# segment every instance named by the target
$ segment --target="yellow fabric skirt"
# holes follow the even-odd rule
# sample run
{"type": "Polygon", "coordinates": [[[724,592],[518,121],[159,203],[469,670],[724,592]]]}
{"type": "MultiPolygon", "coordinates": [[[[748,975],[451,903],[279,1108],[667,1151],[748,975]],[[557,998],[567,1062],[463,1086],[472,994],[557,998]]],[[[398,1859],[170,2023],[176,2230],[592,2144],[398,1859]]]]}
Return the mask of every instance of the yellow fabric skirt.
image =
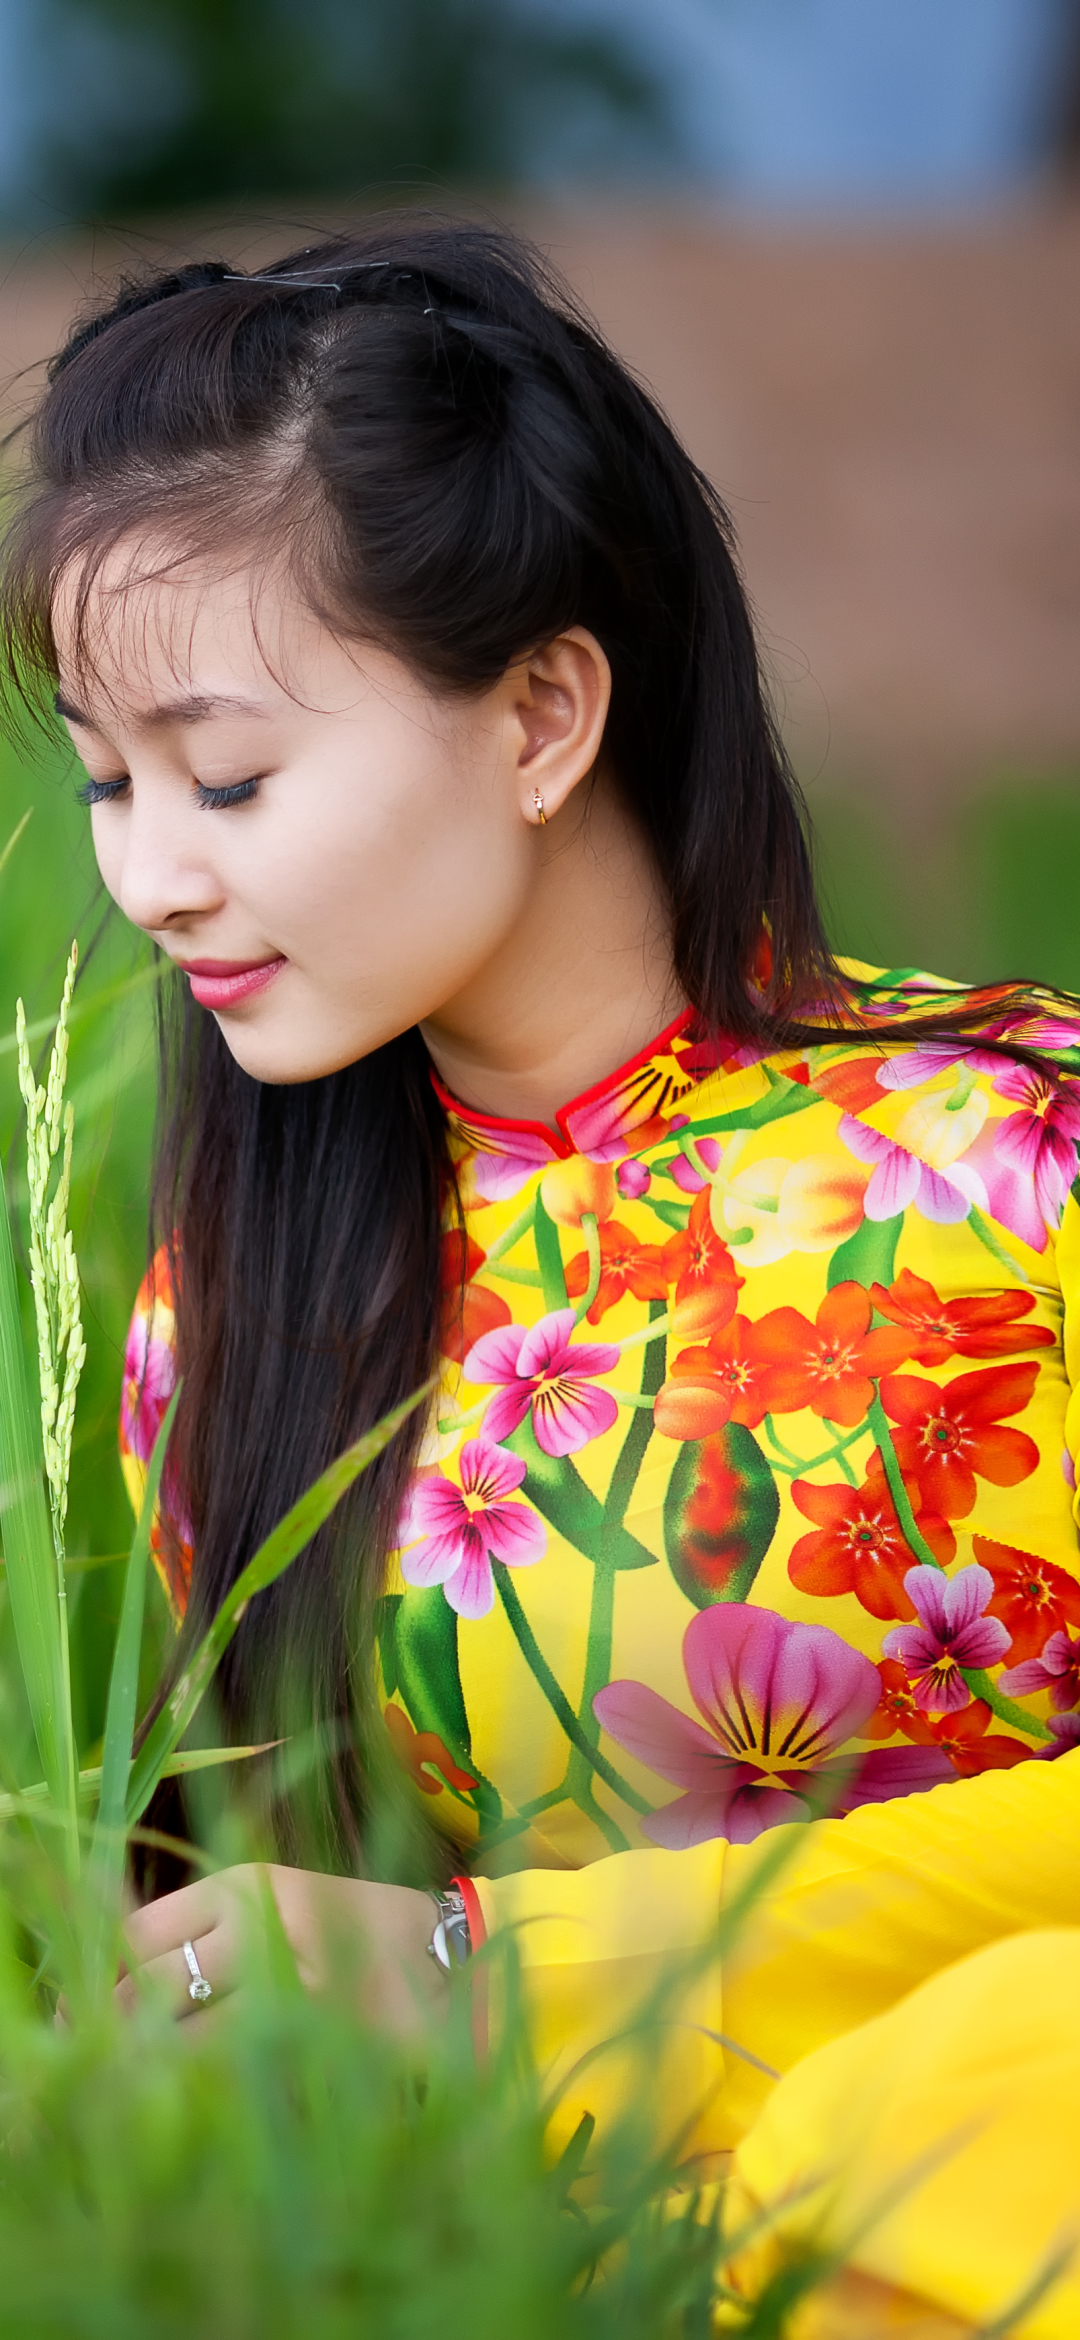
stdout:
{"type": "MultiPolygon", "coordinates": [[[[688,1853],[626,1853],[577,1872],[530,1871],[476,1883],[490,1934],[513,1930],[532,2045],[551,2088],[556,2149],[587,2111],[604,2123],[632,2106],[649,2144],[714,2172],[734,2153],[729,2216],[769,2208],[768,2231],[734,2262],[741,2287],[756,2287],[780,2254],[838,2251],[870,2288],[846,2323],[836,2296],[809,2301],[791,2329],[802,2340],[875,2340],[878,2333],[933,2340],[1000,2318],[1080,2235],[1080,1749],[1050,1764],[1035,1761],[823,1822],[772,1831],[747,1848],[710,1843],[688,1853]]],[[[1080,2254],[1011,2329],[1026,2340],[1080,2340],[1080,2254]]]]}
{"type": "Polygon", "coordinates": [[[1080,2319],[1080,1929],[1014,1935],[944,1970],[883,2015],[803,2059],[780,2084],[737,2151],[725,2206],[727,2234],[767,2217],[755,2243],[737,2254],[730,2272],[738,2288],[753,2296],[779,2263],[834,2254],[849,2270],[840,2284],[810,2295],[792,2323],[792,2340],[948,2332],[1006,2325],[1015,2340],[1078,2340],[1080,2319]]]}

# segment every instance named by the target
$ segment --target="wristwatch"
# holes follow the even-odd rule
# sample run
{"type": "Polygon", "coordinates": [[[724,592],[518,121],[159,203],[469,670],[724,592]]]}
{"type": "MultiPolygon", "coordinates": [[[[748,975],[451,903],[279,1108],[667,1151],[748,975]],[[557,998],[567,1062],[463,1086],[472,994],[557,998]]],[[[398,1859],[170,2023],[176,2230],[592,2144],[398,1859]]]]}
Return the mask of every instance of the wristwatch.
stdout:
{"type": "Polygon", "coordinates": [[[448,1973],[467,1962],[472,1948],[464,1896],[459,1889],[451,1887],[447,1892],[432,1894],[439,1914],[432,1938],[427,1946],[429,1955],[448,1973]]]}

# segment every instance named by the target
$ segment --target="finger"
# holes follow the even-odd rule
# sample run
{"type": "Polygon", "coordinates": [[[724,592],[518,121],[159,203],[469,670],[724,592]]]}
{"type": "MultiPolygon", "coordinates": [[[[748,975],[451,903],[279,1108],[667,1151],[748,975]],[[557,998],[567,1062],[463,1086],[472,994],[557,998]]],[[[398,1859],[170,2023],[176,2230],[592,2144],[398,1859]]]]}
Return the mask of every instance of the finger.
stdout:
{"type": "Polygon", "coordinates": [[[185,1940],[210,1933],[221,1923],[228,1896],[228,1888],[220,1877],[211,1875],[130,1913],[123,1924],[129,1966],[145,1964],[179,1948],[185,1940]]]}
{"type": "Polygon", "coordinates": [[[219,1927],[193,1940],[193,1950],[201,1979],[210,1986],[211,1997],[191,1988],[199,1979],[192,1975],[181,1946],[140,1963],[136,1975],[128,1974],[115,1986],[114,1999],[123,2012],[131,2013],[148,1990],[159,1996],[179,2021],[202,2013],[230,1994],[233,1964],[225,1929],[219,1927]]]}

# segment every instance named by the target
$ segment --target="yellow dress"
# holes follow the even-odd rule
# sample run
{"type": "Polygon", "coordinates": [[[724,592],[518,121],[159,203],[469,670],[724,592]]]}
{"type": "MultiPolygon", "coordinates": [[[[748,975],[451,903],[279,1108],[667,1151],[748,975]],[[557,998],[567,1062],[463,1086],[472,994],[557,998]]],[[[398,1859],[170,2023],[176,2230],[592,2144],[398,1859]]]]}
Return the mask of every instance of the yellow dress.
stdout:
{"type": "MultiPolygon", "coordinates": [[[[559,2095],[557,2133],[627,2098],[642,2033],[603,2048],[647,2009],[654,2122],[690,2154],[737,2147],[800,2059],[886,2012],[952,1963],[1019,1930],[1080,1924],[1073,1860],[1080,1783],[1080,1559],[1073,1460],[1080,1436],[1079,1024],[1035,994],[1022,1021],[994,1019],[1001,995],[979,994],[985,1033],[1040,1051],[1040,1071],[977,1045],[873,1044],[874,1018],[924,1015],[954,986],[848,968],[861,1028],[820,1047],[770,1056],[702,1036],[689,1016],[557,1117],[558,1131],[470,1113],[444,1095],[463,1216],[445,1231],[444,1378],[379,1612],[380,1702],[394,1748],[471,1876],[474,1931],[514,1932],[533,2037],[559,2095]],[[670,1979],[665,2021],[651,2005],[662,1972],[670,1979]],[[732,1923],[752,1879],[758,1899],[732,1923]]],[[[171,1316],[159,1274],[153,1313],[137,1305],[126,1365],[121,1444],[134,1491],[171,1387],[171,1316]]],[[[187,1592],[182,1564],[169,1585],[178,1610],[187,1592]]]]}

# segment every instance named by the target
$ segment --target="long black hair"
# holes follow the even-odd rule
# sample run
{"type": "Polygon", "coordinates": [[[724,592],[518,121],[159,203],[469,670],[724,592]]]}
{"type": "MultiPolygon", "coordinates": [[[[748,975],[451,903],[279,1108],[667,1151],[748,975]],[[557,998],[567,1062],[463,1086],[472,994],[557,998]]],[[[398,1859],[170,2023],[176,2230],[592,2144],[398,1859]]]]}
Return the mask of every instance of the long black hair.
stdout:
{"type": "MultiPolygon", "coordinates": [[[[477,691],[572,623],[590,628],[610,659],[614,685],[605,748],[614,781],[648,841],[669,906],[675,979],[708,1026],[773,1044],[837,1002],[837,978],[818,917],[798,792],[776,735],[726,510],[657,407],[536,253],[510,234],[408,214],[379,218],[358,234],[296,252],[250,277],[211,261],[123,287],[111,308],[78,327],[58,357],[32,427],[29,490],[8,543],[3,626],[13,675],[55,676],[51,611],[58,578],[76,579],[76,645],[87,659],[90,595],[111,550],[168,539],[169,559],[222,547],[288,558],[308,603],[340,630],[390,648],[426,678],[453,692],[477,691]],[[771,938],[771,974],[761,976],[761,936],[771,938]]],[[[439,1231],[449,1172],[424,1047],[415,1028],[329,1078],[278,1088],[248,1078],[184,985],[165,1014],[152,1233],[175,1260],[179,1362],[185,1378],[174,1451],[196,1552],[177,1664],[260,1539],[328,1459],[428,1377],[438,1354],[439,1231]]],[[[420,1432],[414,1420],[358,1486],[347,1510],[244,1618],[216,1686],[227,1727],[246,1739],[275,1733],[283,1667],[302,1675],[310,1718],[340,1729],[331,1793],[335,1858],[356,1859],[365,1790],[354,1722],[364,1706],[364,1618],[378,1589],[420,1432]]]]}

